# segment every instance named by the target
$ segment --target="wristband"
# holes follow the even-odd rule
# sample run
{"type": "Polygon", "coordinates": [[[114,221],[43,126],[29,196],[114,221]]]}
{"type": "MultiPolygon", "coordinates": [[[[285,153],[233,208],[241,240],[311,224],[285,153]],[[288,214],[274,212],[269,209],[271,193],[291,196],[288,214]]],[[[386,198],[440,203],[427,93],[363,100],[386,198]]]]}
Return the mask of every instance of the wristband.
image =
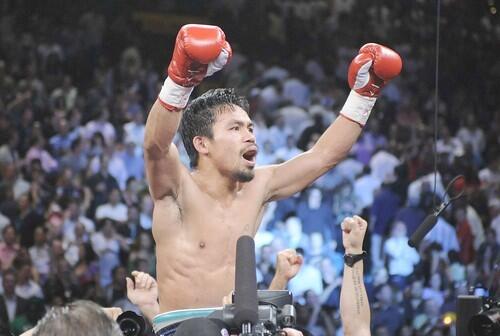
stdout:
{"type": "Polygon", "coordinates": [[[352,89],[340,113],[342,115],[348,119],[357,123],[362,126],[365,125],[369,117],[371,111],[376,101],[377,97],[366,97],[359,94],[352,89]]]}
{"type": "Polygon", "coordinates": [[[186,107],[187,103],[192,92],[194,87],[185,87],[177,84],[168,77],[167,77],[158,96],[159,101],[162,105],[168,109],[182,109],[186,107]]]}

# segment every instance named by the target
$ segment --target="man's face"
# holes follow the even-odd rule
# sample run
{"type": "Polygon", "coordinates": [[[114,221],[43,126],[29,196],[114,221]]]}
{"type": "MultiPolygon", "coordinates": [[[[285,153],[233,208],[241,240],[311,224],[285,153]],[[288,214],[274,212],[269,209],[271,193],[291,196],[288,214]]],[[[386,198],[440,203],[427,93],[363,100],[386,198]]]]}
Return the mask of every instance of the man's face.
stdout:
{"type": "Polygon", "coordinates": [[[11,274],[6,275],[3,280],[4,291],[6,294],[11,295],[14,293],[15,289],[16,281],[15,277],[11,274]]]}
{"type": "Polygon", "coordinates": [[[208,158],[213,162],[220,172],[231,176],[239,182],[248,182],[252,180],[254,176],[254,171],[257,149],[253,132],[253,124],[245,111],[236,105],[231,108],[225,108],[217,117],[213,127],[213,138],[208,140],[207,147],[208,158]]]}
{"type": "Polygon", "coordinates": [[[34,240],[36,245],[43,245],[45,242],[45,233],[41,227],[38,227],[35,231],[34,236],[34,240]]]}
{"type": "Polygon", "coordinates": [[[11,227],[10,227],[6,229],[3,236],[4,240],[7,245],[11,245],[15,243],[16,239],[16,235],[14,229],[11,227]]]}

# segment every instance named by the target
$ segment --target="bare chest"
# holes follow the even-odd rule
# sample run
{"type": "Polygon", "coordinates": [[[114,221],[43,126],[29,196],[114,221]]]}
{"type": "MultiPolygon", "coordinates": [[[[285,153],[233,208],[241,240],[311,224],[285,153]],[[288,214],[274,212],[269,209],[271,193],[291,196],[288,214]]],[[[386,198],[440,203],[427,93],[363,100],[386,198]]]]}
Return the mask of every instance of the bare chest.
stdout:
{"type": "Polygon", "coordinates": [[[214,200],[202,194],[194,195],[189,202],[184,201],[178,205],[159,203],[155,205],[153,220],[153,232],[157,243],[168,242],[170,246],[176,245],[185,249],[201,250],[205,253],[212,251],[217,254],[234,252],[237,239],[242,235],[254,236],[261,222],[263,211],[262,202],[248,197],[241,197],[225,204],[214,200]]]}

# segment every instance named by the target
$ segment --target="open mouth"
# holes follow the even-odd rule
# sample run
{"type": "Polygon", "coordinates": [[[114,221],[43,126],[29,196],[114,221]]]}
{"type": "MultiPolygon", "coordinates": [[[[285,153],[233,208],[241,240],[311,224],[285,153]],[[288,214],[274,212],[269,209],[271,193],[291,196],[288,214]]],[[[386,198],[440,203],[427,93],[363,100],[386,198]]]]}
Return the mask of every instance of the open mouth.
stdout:
{"type": "Polygon", "coordinates": [[[255,164],[255,161],[257,153],[257,149],[256,148],[252,148],[243,153],[242,157],[248,162],[254,164],[255,164]]]}

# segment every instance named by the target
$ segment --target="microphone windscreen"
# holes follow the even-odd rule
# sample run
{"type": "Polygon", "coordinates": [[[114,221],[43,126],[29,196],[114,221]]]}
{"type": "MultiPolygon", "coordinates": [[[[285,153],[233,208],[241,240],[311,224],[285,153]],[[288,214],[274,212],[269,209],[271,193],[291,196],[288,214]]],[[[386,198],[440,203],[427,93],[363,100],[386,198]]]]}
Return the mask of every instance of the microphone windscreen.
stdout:
{"type": "Polygon", "coordinates": [[[257,291],[256,272],[255,249],[254,239],[249,236],[242,236],[237,240],[236,263],[235,286],[235,294],[234,299],[235,311],[234,320],[237,325],[248,323],[256,324],[258,320],[258,306],[257,291]]]}
{"type": "Polygon", "coordinates": [[[432,215],[427,216],[420,226],[415,231],[410,238],[408,242],[409,246],[416,248],[417,248],[422,240],[427,234],[434,226],[437,222],[438,217],[434,214],[430,214],[432,215]]]}

